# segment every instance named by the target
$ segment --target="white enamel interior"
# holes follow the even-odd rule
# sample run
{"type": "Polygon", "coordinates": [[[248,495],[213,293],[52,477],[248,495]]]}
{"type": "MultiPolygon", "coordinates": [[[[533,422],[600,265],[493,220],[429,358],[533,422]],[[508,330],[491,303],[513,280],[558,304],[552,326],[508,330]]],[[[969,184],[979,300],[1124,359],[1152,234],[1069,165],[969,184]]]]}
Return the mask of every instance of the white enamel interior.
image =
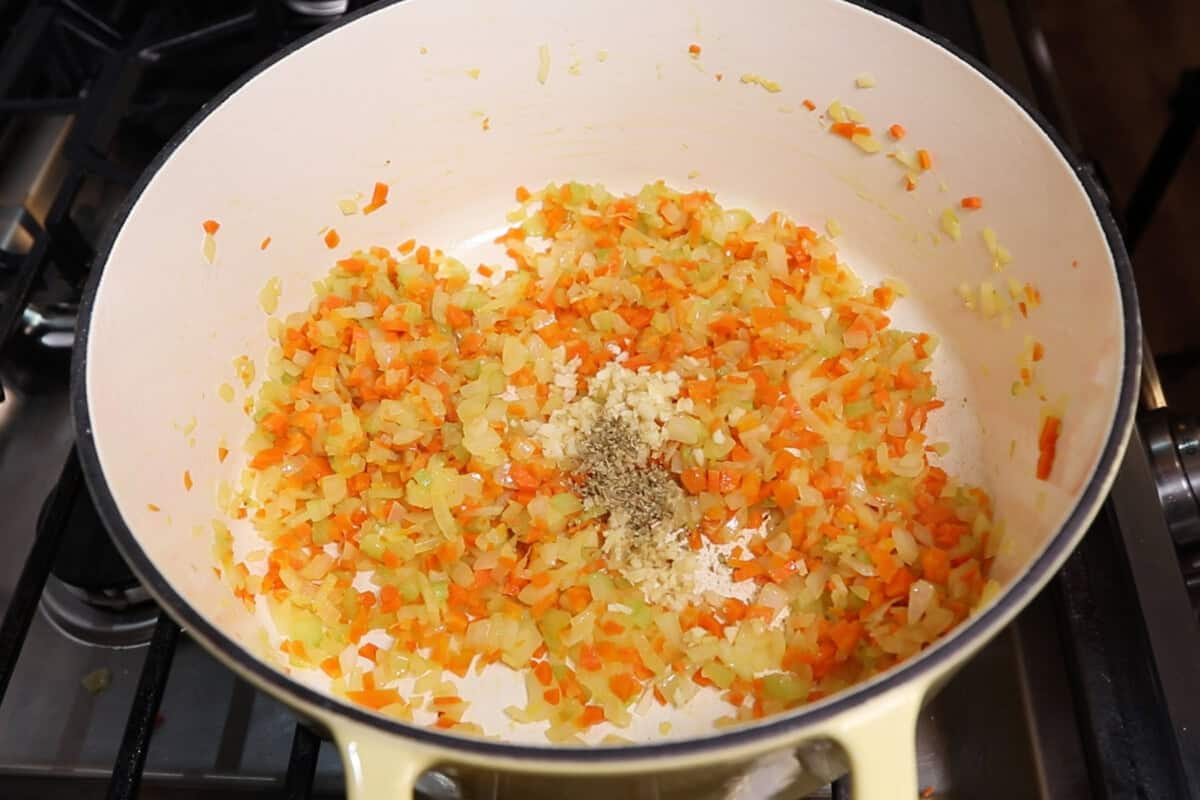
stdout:
{"type": "MultiPolygon", "coordinates": [[[[211,533],[216,481],[234,476],[244,460],[238,445],[250,428],[231,360],[248,353],[262,370],[269,341],[257,293],[272,275],[282,278],[281,315],[305,306],[313,279],[356,246],[394,246],[410,236],[468,258],[502,226],[515,186],[578,178],[629,192],[655,179],[714,190],[722,203],[762,213],[777,209],[816,228],[837,219],[843,256],[863,277],[899,276],[913,291],[896,312],[897,322],[938,333],[944,342],[936,371],[948,406],[933,419],[934,432],[954,447],[947,465],[991,490],[1009,534],[995,574],[1007,584],[1047,546],[1090,479],[1113,421],[1123,355],[1120,305],[1111,256],[1087,198],[1056,147],[1008,96],[950,54],[884,18],[834,0],[650,4],[628,0],[490,3],[479,0],[408,0],[340,28],[262,72],[206,117],[152,178],[115,241],[98,289],[88,342],[87,395],[99,461],[119,510],[149,559],[190,605],[258,657],[264,657],[262,629],[212,574],[211,533]],[[882,155],[869,156],[825,130],[821,112],[836,97],[860,110],[879,134],[896,121],[909,130],[904,146],[929,148],[936,164],[911,194],[901,187],[902,169],[882,155]],[[1033,392],[1010,396],[1027,333],[1046,345],[1038,373],[1047,397],[1066,412],[1058,460],[1049,483],[1034,480],[1038,424],[1044,405],[1033,392]],[[1007,329],[964,308],[955,287],[991,280],[1003,291],[1009,277],[1038,286],[1045,304],[1007,329]],[[342,217],[335,200],[369,191],[377,179],[391,185],[388,206],[370,216],[342,217]],[[984,210],[960,213],[964,237],[957,244],[940,235],[937,214],[966,194],[984,197],[984,210]],[[1003,275],[993,274],[980,231],[992,226],[1015,258],[1003,275]],[[219,219],[216,264],[203,262],[201,220],[219,219]],[[780,83],[778,94],[738,80],[746,72],[780,83]],[[548,45],[551,72],[544,86],[537,79],[540,45],[548,45]],[[337,228],[343,244],[330,253],[318,233],[328,225],[337,228]],[[216,388],[226,382],[238,388],[236,403],[220,401],[216,388]],[[215,456],[221,438],[235,451],[224,465],[215,456]],[[855,88],[862,72],[876,77],[876,89],[855,88]],[[183,470],[190,470],[196,488],[184,491],[183,470]],[[698,61],[686,52],[692,42],[703,46],[698,61]]],[[[477,713],[492,720],[512,701],[492,685],[477,713]]],[[[701,735],[708,728],[695,708],[678,718],[674,735],[701,735]]],[[[637,733],[656,738],[657,721],[637,733]]]]}

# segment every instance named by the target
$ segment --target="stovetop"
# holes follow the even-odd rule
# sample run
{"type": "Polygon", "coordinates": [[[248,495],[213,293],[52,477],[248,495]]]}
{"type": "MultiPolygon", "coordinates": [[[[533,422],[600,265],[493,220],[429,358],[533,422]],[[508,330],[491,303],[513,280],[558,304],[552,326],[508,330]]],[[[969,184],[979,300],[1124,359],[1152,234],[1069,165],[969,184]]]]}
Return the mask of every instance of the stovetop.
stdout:
{"type": "MultiPolygon", "coordinates": [[[[143,166],[191,113],[242,70],[347,6],[346,1],[224,0],[195,4],[34,0],[0,8],[0,271],[0,549],[0,613],[0,797],[11,798],[135,797],[341,797],[340,760],[276,701],[257,692],[209,656],[145,599],[109,549],[96,546],[73,445],[67,385],[73,306],[104,226],[143,166]],[[106,576],[80,602],[80,575],[106,576]]],[[[1100,518],[1061,574],[1016,621],[959,672],[922,714],[918,733],[921,783],[943,798],[1200,797],[1200,703],[1186,689],[1200,663],[1200,640],[1177,553],[1156,495],[1155,472],[1177,451],[1153,429],[1154,464],[1137,433],[1100,518]]],[[[1073,133],[1058,97],[1048,56],[1023,0],[895,0],[878,5],[927,26],[992,64],[1015,89],[1033,98],[1069,140],[1073,133]]],[[[460,797],[451,780],[431,773],[422,784],[429,797],[460,797]]],[[[849,797],[841,781],[816,796],[849,797]]],[[[479,791],[495,797],[499,781],[479,791]]]]}

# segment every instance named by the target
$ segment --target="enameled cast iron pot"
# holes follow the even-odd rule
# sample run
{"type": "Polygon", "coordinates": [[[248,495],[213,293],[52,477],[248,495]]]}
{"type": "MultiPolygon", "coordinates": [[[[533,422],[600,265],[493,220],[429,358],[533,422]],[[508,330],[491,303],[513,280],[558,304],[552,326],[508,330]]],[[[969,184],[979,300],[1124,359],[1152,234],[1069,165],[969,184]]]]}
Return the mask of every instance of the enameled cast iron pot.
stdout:
{"type": "Polygon", "coordinates": [[[498,772],[511,796],[727,797],[794,796],[849,767],[858,799],[913,798],[918,788],[913,726],[923,700],[1031,600],[1076,545],[1106,494],[1129,433],[1137,384],[1140,330],[1129,264],[1102,197],[1044,121],[974,61],[927,33],[840,0],[654,3],[627,0],[489,3],[482,0],[406,0],[358,14],[258,67],[196,116],[146,171],[114,228],[86,296],[74,371],[74,405],[84,472],[116,542],[148,589],[197,641],[243,676],[331,734],[340,749],[353,798],[407,797],[418,774],[431,766],[456,773],[468,787],[498,772]],[[215,514],[214,486],[245,464],[236,451],[223,465],[216,459],[216,441],[240,442],[253,423],[216,388],[234,380],[231,358],[244,352],[262,363],[269,343],[257,295],[270,276],[282,278],[281,310],[298,310],[308,302],[311,281],[352,248],[418,237],[473,263],[484,256],[517,186],[572,179],[602,182],[613,191],[634,191],[648,180],[712,189],[722,203],[762,213],[777,209],[815,227],[838,220],[842,255],[865,279],[896,275],[912,289],[896,320],[943,337],[934,371],[947,406],[932,421],[934,435],[953,444],[948,466],[990,490],[1007,533],[993,573],[1003,590],[965,624],[919,656],[851,690],[756,725],[718,732],[697,727],[633,746],[575,748],[468,738],[410,726],[346,704],[288,672],[265,642],[262,627],[214,576],[208,522],[215,514]],[[865,153],[829,131],[820,111],[836,98],[859,109],[877,132],[898,121],[936,163],[910,193],[893,158],[865,153]],[[1010,326],[965,307],[956,288],[991,280],[1003,294],[1010,278],[1037,285],[1044,303],[1010,326]],[[1049,408],[1063,413],[1062,439],[1049,481],[1034,478],[1040,420],[1049,408]],[[370,188],[377,179],[391,184],[388,205],[370,216],[341,217],[334,200],[370,188]],[[1011,393],[1026,335],[1045,344],[1038,391],[1011,393]],[[965,194],[984,197],[984,209],[962,214],[962,241],[953,242],[939,230],[939,214],[965,194]],[[998,275],[980,233],[991,226],[1014,260],[998,275]],[[202,259],[202,219],[219,220],[215,264],[202,259]],[[344,244],[331,254],[319,233],[336,225],[344,244]],[[540,47],[550,56],[546,80],[539,80],[540,47]],[[875,89],[855,88],[864,72],[876,77],[875,89]],[[197,485],[185,492],[185,468],[197,485]]]}

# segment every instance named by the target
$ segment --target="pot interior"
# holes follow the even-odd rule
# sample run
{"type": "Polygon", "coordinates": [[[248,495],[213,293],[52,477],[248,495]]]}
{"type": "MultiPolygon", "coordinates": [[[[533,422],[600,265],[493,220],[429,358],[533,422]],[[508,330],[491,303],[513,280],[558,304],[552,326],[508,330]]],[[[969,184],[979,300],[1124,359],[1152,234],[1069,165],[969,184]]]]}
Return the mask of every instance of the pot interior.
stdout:
{"type": "MultiPolygon", "coordinates": [[[[515,186],[577,179],[627,193],[659,178],[678,189],[709,188],[723,205],[765,214],[776,209],[817,230],[836,219],[840,255],[867,282],[895,276],[912,292],[894,311],[895,326],[933,332],[943,339],[934,370],[945,407],[931,420],[931,437],[951,444],[946,469],[989,490],[1007,532],[992,574],[1004,591],[1052,541],[1092,477],[1114,421],[1125,356],[1121,300],[1110,249],[1090,202],[1057,147],[1010,97],[963,62],[924,38],[866,10],[832,0],[732,4],[705,0],[682,6],[619,1],[564,3],[408,0],[357,19],[262,70],[203,118],[149,178],[112,244],[92,309],[83,377],[96,456],[127,533],[117,532],[184,601],[251,655],[287,672],[262,625],[213,575],[212,530],[218,481],[234,479],[247,460],[239,445],[253,426],[241,406],[248,393],[235,376],[233,357],[248,354],[263,375],[269,343],[258,291],[273,277],[281,279],[280,316],[307,305],[313,280],[356,247],[395,245],[413,236],[471,263],[496,258],[489,242],[503,229],[515,186]],[[873,156],[828,131],[827,108],[835,98],[859,110],[885,148],[873,156]],[[987,317],[978,306],[979,287],[987,281],[1007,298],[1010,281],[1037,288],[1042,304],[987,317]],[[1049,481],[1035,478],[1039,433],[1046,413],[1062,415],[1062,433],[1049,481]],[[376,180],[390,184],[388,204],[372,215],[343,216],[336,201],[370,193],[376,180]],[[934,165],[906,192],[905,169],[885,152],[928,148],[934,165]],[[1013,395],[1031,338],[1045,347],[1030,386],[1013,395]],[[1013,259],[998,273],[982,234],[991,228],[1013,259]],[[219,220],[214,263],[205,263],[201,222],[219,220]],[[940,217],[950,207],[961,222],[961,241],[947,236],[940,217]],[[322,241],[326,227],[336,228],[342,243],[332,252],[322,241]],[[967,195],[983,197],[983,209],[963,211],[958,200],[967,195]],[[883,133],[894,122],[908,129],[898,146],[883,133]],[[965,308],[960,286],[976,295],[977,309],[965,308]],[[222,383],[237,388],[233,403],[220,397],[222,383]],[[855,86],[862,75],[874,76],[874,89],[855,86]],[[224,464],[216,456],[222,442],[232,451],[224,464]],[[540,52],[550,60],[543,83],[540,52]]],[[[503,689],[479,683],[479,719],[496,734],[515,736],[500,710],[524,690],[514,676],[503,689]]],[[[706,735],[710,710],[700,703],[674,714],[673,737],[706,735]]],[[[660,718],[650,715],[627,737],[655,739],[660,718]]],[[[291,677],[321,687],[324,676],[302,672],[291,677]]],[[[240,542],[249,525],[229,522],[240,542]]]]}

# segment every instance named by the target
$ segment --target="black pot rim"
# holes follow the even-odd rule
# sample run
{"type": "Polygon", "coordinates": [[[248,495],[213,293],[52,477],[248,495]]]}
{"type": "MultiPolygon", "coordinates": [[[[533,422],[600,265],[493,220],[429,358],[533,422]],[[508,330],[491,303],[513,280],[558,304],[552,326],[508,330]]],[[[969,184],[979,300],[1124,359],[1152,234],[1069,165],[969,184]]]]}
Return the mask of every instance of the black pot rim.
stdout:
{"type": "MultiPolygon", "coordinates": [[[[698,738],[615,747],[559,748],[476,740],[405,724],[339,701],[287,677],[249,653],[189,605],[156,568],[123,519],[105,480],[91,426],[86,369],[90,324],[103,267],[93,268],[81,306],[72,365],[72,402],[80,463],[98,509],[118,548],[150,592],[185,629],[281,697],[451,754],[521,761],[613,763],[698,755],[763,742],[816,726],[907,683],[944,674],[963,651],[982,646],[998,623],[1023,608],[1063,561],[1095,515],[1114,476],[1130,431],[1136,406],[1141,344],[1141,327],[1131,264],[1102,188],[1045,118],[991,69],[943,37],[863,0],[844,0],[887,19],[945,49],[994,84],[1027,113],[1068,162],[1091,203],[1112,254],[1124,322],[1124,352],[1121,381],[1115,417],[1096,470],[1061,529],[1031,566],[991,605],[931,648],[880,676],[819,703],[752,725],[698,738]]],[[[403,0],[381,0],[288,45],[241,76],[190,119],[145,170],[107,230],[94,264],[105,265],[121,227],[150,181],[197,126],[256,75],[307,44],[371,12],[403,0]]]]}

